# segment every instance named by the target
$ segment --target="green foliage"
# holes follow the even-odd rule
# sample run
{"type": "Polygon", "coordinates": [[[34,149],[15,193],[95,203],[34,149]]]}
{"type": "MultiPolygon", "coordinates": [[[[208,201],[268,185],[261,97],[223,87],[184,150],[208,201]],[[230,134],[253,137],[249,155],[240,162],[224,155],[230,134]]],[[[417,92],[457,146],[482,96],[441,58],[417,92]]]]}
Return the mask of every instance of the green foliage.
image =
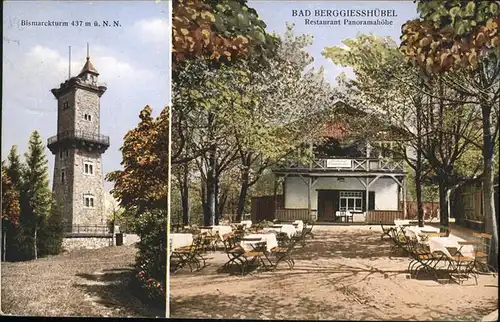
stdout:
{"type": "MultiPolygon", "coordinates": [[[[260,20],[256,11],[246,5],[247,0],[224,0],[220,1],[206,0],[174,0],[173,7],[172,32],[173,36],[173,63],[174,71],[177,71],[179,66],[184,67],[184,63],[189,60],[200,58],[217,63],[227,63],[251,56],[264,58],[275,47],[275,39],[265,32],[266,24],[260,20]]],[[[265,63],[265,58],[260,61],[265,63]]]]}
{"type": "Polygon", "coordinates": [[[8,167],[6,168],[7,174],[16,188],[16,189],[20,190],[22,185],[22,177],[24,169],[24,166],[21,161],[19,153],[17,151],[17,146],[13,145],[10,150],[7,158],[8,162],[8,167]]]}
{"type": "MultiPolygon", "coordinates": [[[[267,57],[267,68],[255,71],[252,67],[258,58],[252,56],[229,65],[214,66],[203,60],[191,61],[178,74],[173,83],[173,116],[179,120],[175,122],[172,140],[175,152],[183,149],[194,157],[202,178],[201,185],[212,185],[211,167],[214,149],[217,169],[216,175],[220,185],[219,205],[224,204],[227,210],[233,208],[234,200],[231,196],[240,195],[246,199],[248,187],[256,183],[263,171],[293,152],[300,144],[315,136],[320,127],[316,126],[325,119],[331,106],[331,88],[324,78],[322,69],[316,70],[310,67],[313,60],[305,49],[312,44],[312,37],[308,35],[294,35],[294,25],[288,25],[285,35],[281,37],[275,36],[279,41],[275,56],[267,57]]],[[[245,199],[239,205],[248,204],[245,199]]]]}
{"type": "Polygon", "coordinates": [[[21,261],[32,260],[34,251],[33,246],[33,238],[30,231],[25,230],[22,225],[18,225],[9,229],[7,233],[6,239],[6,261],[21,261]]]}
{"type": "Polygon", "coordinates": [[[2,178],[15,178],[11,182],[11,187],[19,197],[19,216],[18,225],[6,225],[7,245],[7,254],[6,259],[10,261],[29,260],[35,257],[59,253],[62,239],[61,215],[52,204],[52,194],[49,187],[48,174],[48,163],[45,156],[45,146],[36,130],[30,137],[28,151],[25,155],[25,165],[21,162],[15,146],[11,148],[6,167],[2,171],[2,178]]]}
{"type": "Polygon", "coordinates": [[[417,9],[421,19],[410,20],[402,26],[401,50],[410,60],[429,72],[437,73],[464,68],[477,69],[482,59],[488,60],[490,55],[496,55],[497,60],[500,54],[500,36],[498,29],[500,22],[499,1],[471,1],[451,0],[443,1],[439,0],[425,1],[418,1],[417,9]]]}
{"type": "Polygon", "coordinates": [[[166,299],[166,257],[167,215],[166,210],[154,210],[140,215],[137,222],[137,233],[140,238],[138,245],[138,254],[136,258],[137,281],[140,283],[142,289],[153,302],[159,305],[165,305],[166,299]]]}
{"type": "Polygon", "coordinates": [[[21,219],[25,227],[35,230],[41,221],[49,214],[52,201],[52,193],[49,187],[48,170],[48,162],[45,153],[45,147],[38,132],[34,131],[30,137],[28,151],[25,155],[26,165],[26,169],[23,174],[23,201],[21,219]]]}
{"type": "MultiPolygon", "coordinates": [[[[5,225],[10,224],[16,226],[18,223],[20,212],[20,200],[19,191],[13,183],[11,178],[8,174],[8,168],[2,165],[2,214],[1,212],[2,224],[5,225]]],[[[3,231],[6,231],[5,227],[3,231]]]]}
{"type": "Polygon", "coordinates": [[[64,231],[63,219],[61,207],[54,202],[51,207],[50,215],[48,217],[44,217],[41,223],[40,227],[40,231],[38,237],[39,256],[54,255],[59,254],[62,250],[63,231],[64,231]]]}
{"type": "Polygon", "coordinates": [[[168,176],[167,165],[168,116],[168,108],[164,109],[158,118],[154,119],[152,116],[152,109],[147,105],[139,114],[140,121],[135,129],[131,130],[125,135],[123,146],[119,149],[122,153],[122,162],[123,170],[117,170],[107,174],[106,179],[114,184],[111,194],[120,202],[120,206],[127,210],[137,209],[139,214],[148,209],[154,209],[158,207],[166,206],[168,176]]]}

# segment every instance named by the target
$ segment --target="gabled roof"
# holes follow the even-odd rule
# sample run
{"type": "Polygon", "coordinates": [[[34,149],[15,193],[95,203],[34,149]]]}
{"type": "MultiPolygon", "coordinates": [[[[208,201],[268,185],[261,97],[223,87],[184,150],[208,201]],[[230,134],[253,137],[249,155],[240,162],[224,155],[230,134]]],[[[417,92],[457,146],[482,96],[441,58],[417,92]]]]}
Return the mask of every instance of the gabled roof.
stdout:
{"type": "Polygon", "coordinates": [[[387,137],[391,137],[395,138],[405,133],[404,130],[387,121],[383,114],[373,110],[368,109],[362,110],[348,105],[341,101],[334,102],[333,119],[326,121],[322,126],[322,130],[318,133],[318,137],[340,140],[357,137],[370,137],[373,139],[387,137]],[[380,129],[376,134],[373,129],[380,129]],[[365,129],[367,123],[371,124],[365,129]],[[373,127],[372,131],[369,127],[373,127]]]}
{"type": "Polygon", "coordinates": [[[90,60],[90,56],[89,58],[88,56],[85,64],[79,74],[79,76],[80,76],[85,73],[93,73],[91,74],[99,75],[98,71],[96,69],[93,65],[90,60]]]}

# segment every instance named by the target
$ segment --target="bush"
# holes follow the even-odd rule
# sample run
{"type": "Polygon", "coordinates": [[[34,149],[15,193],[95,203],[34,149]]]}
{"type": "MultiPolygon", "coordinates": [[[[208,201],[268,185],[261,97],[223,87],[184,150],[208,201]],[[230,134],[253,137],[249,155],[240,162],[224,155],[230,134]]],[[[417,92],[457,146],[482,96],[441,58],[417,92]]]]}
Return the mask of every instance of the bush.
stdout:
{"type": "Polygon", "coordinates": [[[64,228],[62,218],[62,213],[61,208],[54,204],[51,209],[51,212],[48,218],[44,218],[41,223],[37,240],[38,244],[38,251],[40,257],[48,255],[56,255],[60,253],[62,249],[63,232],[64,228]]]}
{"type": "Polygon", "coordinates": [[[10,225],[7,230],[6,243],[6,261],[24,261],[33,259],[34,250],[33,247],[33,237],[24,230],[22,226],[19,225],[14,227],[15,226],[10,225]]]}
{"type": "Polygon", "coordinates": [[[167,222],[167,214],[165,210],[154,210],[140,215],[136,222],[136,232],[140,237],[140,241],[137,245],[138,249],[138,253],[136,259],[136,281],[149,300],[161,308],[165,308],[166,298],[166,244],[167,222]]]}

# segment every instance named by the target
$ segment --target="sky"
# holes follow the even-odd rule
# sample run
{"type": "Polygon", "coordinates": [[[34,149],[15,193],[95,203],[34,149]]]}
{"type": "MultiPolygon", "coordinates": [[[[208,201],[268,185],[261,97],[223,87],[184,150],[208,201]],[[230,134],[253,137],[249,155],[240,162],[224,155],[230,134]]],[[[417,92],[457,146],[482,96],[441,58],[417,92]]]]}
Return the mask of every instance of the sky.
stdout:
{"type": "MultiPolygon", "coordinates": [[[[353,75],[351,70],[336,65],[328,59],[324,58],[321,54],[325,47],[341,46],[344,39],[355,38],[358,33],[374,34],[378,36],[389,36],[398,43],[401,32],[401,26],[408,20],[417,18],[416,5],[413,1],[263,1],[249,1],[248,5],[256,10],[259,16],[267,25],[266,31],[284,35],[286,22],[295,23],[295,34],[309,34],[314,36],[314,44],[308,47],[308,51],[314,58],[314,67],[324,66],[325,70],[325,78],[333,84],[337,83],[336,78],[343,70],[349,77],[353,75]],[[344,20],[340,17],[314,17],[315,10],[344,10],[342,9],[394,10],[397,16],[389,19],[393,21],[393,26],[331,25],[305,25],[305,18],[312,20],[344,20]],[[293,16],[293,10],[311,10],[311,17],[293,16]]],[[[373,20],[378,18],[371,18],[354,17],[349,20],[373,20]]]]}
{"type": "MultiPolygon", "coordinates": [[[[166,106],[169,92],[168,82],[169,70],[170,28],[168,18],[168,3],[164,1],[119,1],[71,2],[39,1],[35,2],[5,1],[3,8],[3,58],[2,133],[2,161],[6,158],[12,145],[17,145],[19,153],[24,154],[27,150],[29,135],[37,129],[44,140],[56,134],[57,112],[57,102],[50,90],[58,86],[68,78],[69,62],[69,46],[71,46],[71,76],[76,76],[84,65],[88,41],[92,63],[99,72],[99,81],[107,84],[108,89],[101,98],[101,134],[110,136],[110,147],[102,156],[103,174],[120,169],[121,156],[120,149],[125,133],[137,125],[139,112],[145,105],[151,105],[155,117],[166,106]],[[34,27],[22,26],[22,20],[39,21],[69,21],[68,27],[34,27]],[[119,21],[120,27],[88,27],[84,22],[119,21]],[[72,26],[70,21],[82,21],[82,26],[72,26]]],[[[46,147],[46,154],[49,161],[50,177],[52,181],[54,157],[46,147]]],[[[111,189],[112,185],[105,181],[105,190],[111,189]]]]}

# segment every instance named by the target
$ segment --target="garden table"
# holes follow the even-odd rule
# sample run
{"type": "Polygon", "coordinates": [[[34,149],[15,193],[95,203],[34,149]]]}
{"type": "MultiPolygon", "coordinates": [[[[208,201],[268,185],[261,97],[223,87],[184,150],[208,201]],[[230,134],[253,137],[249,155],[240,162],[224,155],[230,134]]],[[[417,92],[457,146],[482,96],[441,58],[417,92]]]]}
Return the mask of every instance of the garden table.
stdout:
{"type": "Polygon", "coordinates": [[[397,226],[409,225],[410,224],[410,220],[394,220],[394,224],[397,226]]]}
{"type": "Polygon", "coordinates": [[[283,224],[281,225],[275,225],[271,226],[266,230],[269,231],[270,231],[286,233],[290,239],[297,231],[297,228],[292,224],[283,224]]]}
{"type": "Polygon", "coordinates": [[[201,229],[201,232],[218,232],[221,237],[226,234],[231,233],[233,230],[234,229],[230,226],[224,226],[218,225],[220,226],[215,226],[205,227],[201,229]]]}
{"type": "Polygon", "coordinates": [[[440,251],[446,254],[453,255],[454,252],[450,252],[449,249],[454,249],[459,250],[463,256],[474,258],[474,250],[473,245],[469,244],[462,244],[466,241],[459,237],[450,234],[448,237],[432,237],[428,239],[428,244],[431,251],[432,252],[436,251],[440,251]]]}
{"type": "Polygon", "coordinates": [[[240,246],[247,251],[250,251],[254,249],[254,247],[257,243],[265,241],[266,243],[266,248],[268,252],[273,248],[278,246],[278,241],[277,243],[276,235],[273,233],[259,233],[257,234],[250,234],[242,238],[241,243],[240,241],[240,246]]]}
{"type": "Polygon", "coordinates": [[[409,236],[413,236],[417,238],[418,242],[421,242],[421,237],[426,237],[425,233],[437,233],[439,232],[439,228],[434,227],[430,226],[418,227],[420,226],[408,226],[410,227],[405,227],[405,232],[407,232],[409,236]]]}

